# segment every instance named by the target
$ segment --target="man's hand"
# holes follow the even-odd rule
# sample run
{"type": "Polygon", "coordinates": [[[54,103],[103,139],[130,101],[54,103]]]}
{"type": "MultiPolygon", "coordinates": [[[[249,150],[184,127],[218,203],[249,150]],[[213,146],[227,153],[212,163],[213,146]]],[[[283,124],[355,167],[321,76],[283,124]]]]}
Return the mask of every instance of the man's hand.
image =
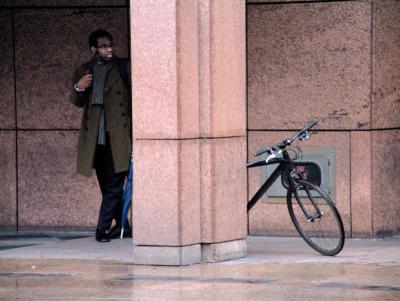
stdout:
{"type": "Polygon", "coordinates": [[[92,83],[93,76],[87,70],[87,73],[83,76],[80,79],[77,83],[76,86],[78,89],[83,90],[87,89],[92,83]]]}

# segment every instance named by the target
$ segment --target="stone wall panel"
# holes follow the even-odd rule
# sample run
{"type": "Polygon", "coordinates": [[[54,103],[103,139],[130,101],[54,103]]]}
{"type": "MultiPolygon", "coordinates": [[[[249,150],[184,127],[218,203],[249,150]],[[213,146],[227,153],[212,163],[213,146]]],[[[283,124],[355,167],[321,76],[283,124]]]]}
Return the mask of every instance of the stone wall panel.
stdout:
{"type": "Polygon", "coordinates": [[[0,10],[0,50],[1,54],[0,59],[0,89],[1,93],[0,98],[0,128],[7,128],[8,129],[15,128],[15,102],[14,79],[14,58],[13,47],[12,14],[11,10],[0,10]]]}
{"type": "Polygon", "coordinates": [[[231,240],[243,239],[246,235],[246,225],[247,221],[246,206],[246,184],[245,153],[246,141],[245,137],[231,138],[207,139],[201,140],[201,191],[202,243],[213,243],[231,240]]]}
{"type": "Polygon", "coordinates": [[[32,7],[39,6],[116,6],[127,5],[129,4],[128,0],[14,0],[14,6],[28,6],[32,7]]]}
{"type": "Polygon", "coordinates": [[[195,139],[187,140],[135,140],[134,145],[134,190],[133,205],[134,245],[179,246],[200,243],[200,223],[199,150],[199,141],[195,139]]]}
{"type": "Polygon", "coordinates": [[[16,212],[17,208],[16,187],[16,153],[15,132],[11,131],[0,131],[0,201],[0,225],[1,229],[7,229],[16,230],[16,212]]]}
{"type": "Polygon", "coordinates": [[[400,129],[387,131],[374,131],[372,134],[372,196],[373,231],[375,236],[380,237],[395,235],[400,234],[400,204],[399,200],[400,192],[399,176],[400,164],[400,129]]]}
{"type": "Polygon", "coordinates": [[[400,127],[400,78],[399,74],[400,66],[400,1],[388,1],[376,1],[376,9],[374,26],[373,53],[373,89],[372,120],[373,128],[389,128],[400,127]]]}
{"type": "Polygon", "coordinates": [[[18,135],[18,188],[19,210],[19,225],[21,229],[94,229],[97,224],[98,214],[101,200],[101,196],[95,174],[90,178],[83,177],[76,174],[76,154],[78,133],[74,131],[20,131],[18,135]]]}
{"type": "Polygon", "coordinates": [[[372,212],[372,172],[371,168],[373,163],[372,160],[372,132],[357,131],[351,132],[351,197],[352,237],[372,237],[373,235],[372,231],[373,227],[372,212]]]}
{"type": "Polygon", "coordinates": [[[247,5],[248,79],[248,129],[282,129],[300,127],[307,119],[319,118],[321,128],[332,129],[363,129],[370,128],[370,70],[371,6],[369,2],[345,1],[339,2],[303,3],[264,5],[247,5]]]}
{"type": "Polygon", "coordinates": [[[127,9],[120,8],[111,10],[101,9],[90,9],[34,10],[26,9],[15,12],[16,44],[17,101],[18,109],[18,127],[25,129],[76,129],[80,126],[81,112],[70,103],[69,96],[72,90],[72,77],[76,68],[91,58],[91,54],[88,43],[88,35],[93,31],[99,28],[105,28],[114,36],[116,53],[122,56],[128,55],[127,9]]]}

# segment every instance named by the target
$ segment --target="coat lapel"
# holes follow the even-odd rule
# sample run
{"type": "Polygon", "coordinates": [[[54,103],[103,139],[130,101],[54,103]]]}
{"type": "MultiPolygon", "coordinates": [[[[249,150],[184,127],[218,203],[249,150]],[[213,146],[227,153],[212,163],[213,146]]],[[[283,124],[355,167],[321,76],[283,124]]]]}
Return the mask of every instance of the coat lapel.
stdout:
{"type": "Polygon", "coordinates": [[[111,70],[107,78],[105,87],[104,92],[107,92],[114,84],[119,78],[119,74],[118,65],[115,60],[112,63],[113,65],[111,70]]]}

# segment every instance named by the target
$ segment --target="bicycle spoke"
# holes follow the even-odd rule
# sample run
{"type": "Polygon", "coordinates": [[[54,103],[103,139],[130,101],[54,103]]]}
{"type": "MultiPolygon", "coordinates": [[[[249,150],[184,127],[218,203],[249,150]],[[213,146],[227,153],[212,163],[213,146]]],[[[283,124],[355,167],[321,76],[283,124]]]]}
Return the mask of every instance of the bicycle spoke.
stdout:
{"type": "Polygon", "coordinates": [[[330,198],[313,185],[303,181],[303,185],[305,193],[298,193],[294,192],[288,195],[288,200],[289,212],[295,227],[309,245],[319,252],[325,255],[334,255],[342,249],[344,240],[343,226],[339,215],[330,198]],[[312,217],[310,220],[308,217],[312,217]]]}

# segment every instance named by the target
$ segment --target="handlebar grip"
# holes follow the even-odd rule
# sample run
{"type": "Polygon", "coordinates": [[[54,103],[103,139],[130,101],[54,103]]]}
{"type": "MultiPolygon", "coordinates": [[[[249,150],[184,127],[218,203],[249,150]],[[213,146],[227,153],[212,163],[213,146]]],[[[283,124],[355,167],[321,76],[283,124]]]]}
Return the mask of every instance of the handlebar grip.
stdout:
{"type": "Polygon", "coordinates": [[[255,153],[255,156],[258,156],[267,152],[268,152],[271,154],[276,151],[286,148],[286,146],[290,145],[290,141],[286,139],[281,143],[275,144],[264,148],[259,150],[255,153]]]}
{"type": "Polygon", "coordinates": [[[318,124],[318,121],[316,120],[314,120],[310,122],[305,128],[305,130],[309,130],[310,129],[313,127],[318,124]]]}
{"type": "Polygon", "coordinates": [[[318,123],[317,119],[312,121],[308,122],[305,127],[298,132],[290,139],[286,139],[281,143],[276,144],[263,148],[254,153],[255,156],[259,156],[267,152],[271,153],[275,151],[284,149],[292,144],[292,142],[299,138],[299,136],[306,132],[317,124],[318,123]]]}
{"type": "Polygon", "coordinates": [[[295,134],[291,139],[291,141],[293,141],[297,139],[301,134],[307,131],[313,127],[317,124],[318,124],[318,121],[316,120],[312,120],[314,121],[310,121],[307,125],[306,123],[306,126],[295,134]]]}

